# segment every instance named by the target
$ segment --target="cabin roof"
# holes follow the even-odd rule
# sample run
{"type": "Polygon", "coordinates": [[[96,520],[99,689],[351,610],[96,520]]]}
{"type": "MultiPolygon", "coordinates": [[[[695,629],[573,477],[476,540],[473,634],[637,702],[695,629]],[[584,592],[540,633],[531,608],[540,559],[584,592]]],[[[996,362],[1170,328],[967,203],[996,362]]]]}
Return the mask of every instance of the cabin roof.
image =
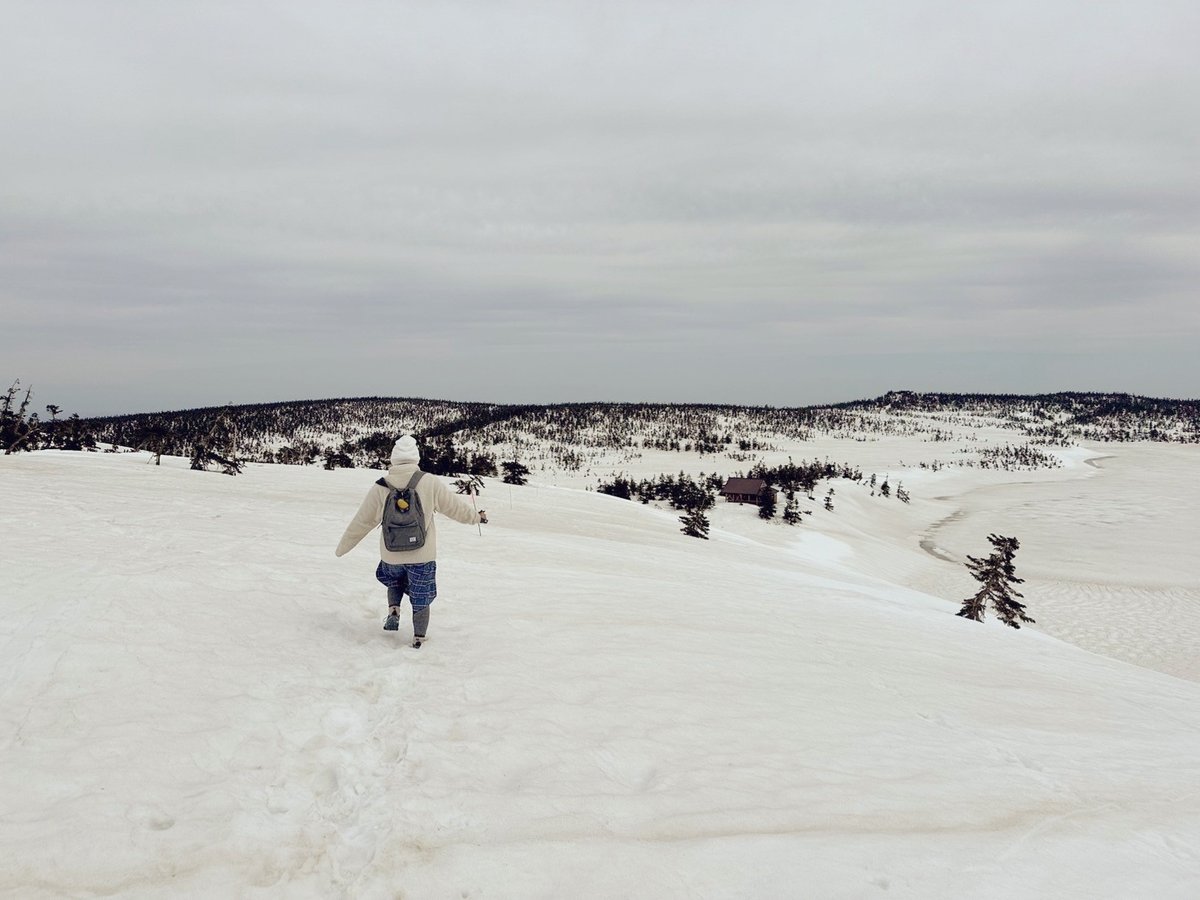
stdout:
{"type": "Polygon", "coordinates": [[[767,483],[762,479],[738,478],[730,478],[727,481],[721,493],[744,494],[758,494],[767,483]]]}

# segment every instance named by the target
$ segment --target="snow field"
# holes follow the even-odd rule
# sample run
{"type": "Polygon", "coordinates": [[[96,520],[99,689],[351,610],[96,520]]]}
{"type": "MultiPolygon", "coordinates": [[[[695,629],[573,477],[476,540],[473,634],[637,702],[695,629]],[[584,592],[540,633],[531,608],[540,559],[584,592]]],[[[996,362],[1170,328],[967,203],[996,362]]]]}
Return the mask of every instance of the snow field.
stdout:
{"type": "Polygon", "coordinates": [[[1047,481],[1044,473],[1021,473],[1014,483],[975,484],[946,501],[955,511],[928,534],[956,564],[941,565],[932,559],[905,582],[949,598],[973,593],[973,582],[964,580],[960,560],[987,550],[981,539],[989,530],[1020,537],[1016,571],[1027,581],[1021,588],[1037,622],[1036,629],[1095,652],[1200,682],[1200,577],[1194,549],[1200,541],[1200,483],[1194,477],[1199,449],[1186,445],[1107,445],[1081,465],[1077,452],[1070,469],[1047,481]]]}
{"type": "MultiPolygon", "coordinates": [[[[748,510],[717,507],[712,542],[682,537],[674,513],[563,487],[490,485],[479,500],[494,522],[483,530],[440,523],[439,595],[426,648],[406,649],[407,620],[398,635],[381,631],[385,591],[373,581],[374,538],[340,561],[331,552],[373,474],[257,465],[236,479],[187,471],[178,459],[147,467],[144,457],[48,453],[6,458],[0,466],[4,590],[0,598],[0,797],[0,892],[7,896],[454,897],[1194,897],[1200,878],[1199,686],[1085,652],[1040,634],[955,619],[955,605],[904,586],[903,578],[942,565],[915,542],[936,518],[916,502],[883,519],[874,499],[839,490],[841,516],[797,529],[759,528],[748,510]]],[[[942,488],[991,483],[982,473],[952,473],[942,488]]]]}

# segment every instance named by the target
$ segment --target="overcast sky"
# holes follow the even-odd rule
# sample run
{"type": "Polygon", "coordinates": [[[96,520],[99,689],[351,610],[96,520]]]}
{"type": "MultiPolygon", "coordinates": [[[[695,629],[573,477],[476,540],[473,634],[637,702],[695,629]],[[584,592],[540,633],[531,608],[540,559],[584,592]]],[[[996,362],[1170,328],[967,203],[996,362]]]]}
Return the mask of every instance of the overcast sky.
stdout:
{"type": "Polygon", "coordinates": [[[1190,0],[703,2],[215,2],[0,0],[0,378],[34,385],[35,400],[85,414],[322,397],[379,395],[498,401],[639,400],[795,405],[871,397],[890,389],[1008,392],[1114,390],[1173,397],[1200,397],[1200,3],[1190,0]]]}

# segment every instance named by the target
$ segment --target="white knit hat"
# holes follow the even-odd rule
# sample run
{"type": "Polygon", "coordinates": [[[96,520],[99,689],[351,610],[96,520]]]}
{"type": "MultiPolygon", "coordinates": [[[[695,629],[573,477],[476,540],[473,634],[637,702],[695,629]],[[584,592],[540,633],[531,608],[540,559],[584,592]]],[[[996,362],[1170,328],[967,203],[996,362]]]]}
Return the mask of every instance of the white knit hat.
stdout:
{"type": "Polygon", "coordinates": [[[390,455],[390,461],[392,465],[398,465],[404,463],[420,463],[420,451],[415,438],[411,435],[404,435],[396,441],[390,455]]]}

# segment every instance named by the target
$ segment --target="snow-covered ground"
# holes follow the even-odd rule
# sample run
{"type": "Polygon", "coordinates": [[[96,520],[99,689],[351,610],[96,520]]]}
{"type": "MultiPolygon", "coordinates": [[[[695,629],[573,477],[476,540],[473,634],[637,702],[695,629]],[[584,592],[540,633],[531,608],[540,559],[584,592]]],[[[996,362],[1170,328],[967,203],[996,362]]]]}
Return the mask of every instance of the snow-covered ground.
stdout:
{"type": "MultiPolygon", "coordinates": [[[[751,509],[719,504],[710,542],[681,536],[675,513],[583,491],[581,478],[514,488],[491,482],[481,498],[494,522],[482,532],[446,521],[439,529],[440,586],[428,645],[409,650],[405,631],[385,634],[371,538],[342,560],[331,552],[373,474],[253,465],[239,478],[188,471],[182,459],[147,466],[145,455],[42,453],[0,458],[0,893],[5,896],[547,898],[569,897],[1058,898],[1200,896],[1200,692],[1198,680],[1197,447],[1125,445],[1063,451],[1064,468],[1033,473],[900,469],[896,461],[928,458],[930,445],[860,444],[863,469],[901,478],[914,496],[908,506],[839,481],[834,513],[819,507],[801,528],[759,522],[751,509]],[[961,558],[987,552],[990,531],[1018,536],[1017,568],[1037,627],[1014,630],[955,618],[959,600],[974,590],[961,558]]],[[[856,459],[841,446],[799,450],[796,458],[856,459]]],[[[647,473],[680,469],[645,458],[647,473]]]]}

